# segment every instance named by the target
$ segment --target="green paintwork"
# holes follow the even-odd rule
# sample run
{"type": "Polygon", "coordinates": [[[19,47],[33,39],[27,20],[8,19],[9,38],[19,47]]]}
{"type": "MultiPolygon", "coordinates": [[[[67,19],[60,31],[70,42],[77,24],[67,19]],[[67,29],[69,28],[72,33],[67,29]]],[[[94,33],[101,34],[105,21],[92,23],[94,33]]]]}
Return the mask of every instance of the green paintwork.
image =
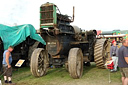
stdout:
{"type": "Polygon", "coordinates": [[[114,30],[113,33],[115,35],[119,35],[120,33],[120,31],[118,30],[114,30]]]}
{"type": "Polygon", "coordinates": [[[114,35],[125,34],[127,35],[123,38],[126,39],[128,38],[128,30],[123,30],[121,31],[114,31],[112,32],[116,34],[114,35]]]}
{"type": "Polygon", "coordinates": [[[41,28],[47,28],[52,27],[54,26],[41,26],[41,28]]]}
{"type": "MultiPolygon", "coordinates": [[[[56,5],[52,3],[47,3],[46,4],[49,5],[47,4],[51,5],[52,4],[53,6],[53,25],[49,25],[45,26],[47,25],[42,25],[41,28],[43,28],[54,27],[57,23],[57,16],[56,9],[56,5]]],[[[41,19],[43,18],[42,17],[40,12],[40,19],[41,19]]],[[[41,9],[40,7],[40,11],[43,11],[41,9]]],[[[41,23],[41,21],[42,20],[40,20],[40,25],[41,23]]],[[[45,6],[45,4],[43,5],[45,6]]],[[[46,22],[46,24],[47,24],[47,23],[46,22]]]]}
{"type": "Polygon", "coordinates": [[[53,11],[53,16],[54,20],[53,18],[54,22],[53,20],[54,24],[57,24],[57,16],[56,11],[56,7],[57,6],[53,5],[54,13],[53,11]]]}
{"type": "Polygon", "coordinates": [[[128,30],[120,30],[122,31],[118,30],[114,30],[112,31],[103,31],[102,33],[106,34],[110,33],[111,34],[112,33],[114,35],[126,34],[126,36],[122,38],[127,39],[128,39],[128,30]]]}

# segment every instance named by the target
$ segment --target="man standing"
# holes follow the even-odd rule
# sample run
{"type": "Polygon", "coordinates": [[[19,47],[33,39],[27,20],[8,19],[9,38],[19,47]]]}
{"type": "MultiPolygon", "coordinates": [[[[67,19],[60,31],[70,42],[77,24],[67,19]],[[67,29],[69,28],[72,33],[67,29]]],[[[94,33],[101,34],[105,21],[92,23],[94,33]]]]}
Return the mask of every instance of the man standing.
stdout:
{"type": "Polygon", "coordinates": [[[124,85],[128,85],[128,47],[127,49],[128,45],[128,40],[123,40],[122,42],[122,46],[120,48],[118,52],[118,56],[119,60],[118,61],[118,65],[120,68],[121,73],[122,77],[122,84],[124,85]]]}
{"type": "Polygon", "coordinates": [[[12,57],[11,52],[12,52],[14,48],[11,46],[6,50],[4,51],[3,56],[3,63],[2,61],[3,66],[4,76],[5,83],[13,84],[12,83],[11,79],[12,75],[12,69],[11,65],[12,61],[12,57]]]}
{"type": "Polygon", "coordinates": [[[112,72],[116,72],[117,71],[118,61],[118,48],[116,44],[116,41],[114,39],[112,42],[113,45],[111,46],[110,53],[110,58],[113,60],[114,64],[114,69],[110,71],[112,72]]]}

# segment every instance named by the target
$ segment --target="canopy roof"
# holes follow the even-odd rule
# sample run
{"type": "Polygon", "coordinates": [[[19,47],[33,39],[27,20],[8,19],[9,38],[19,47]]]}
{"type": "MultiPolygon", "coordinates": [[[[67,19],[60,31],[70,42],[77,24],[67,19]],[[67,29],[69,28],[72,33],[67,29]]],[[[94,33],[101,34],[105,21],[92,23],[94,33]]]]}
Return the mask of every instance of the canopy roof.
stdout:
{"type": "Polygon", "coordinates": [[[4,44],[4,50],[8,49],[9,46],[15,46],[21,43],[26,40],[26,39],[29,35],[30,37],[31,38],[40,42],[45,45],[46,45],[46,42],[41,38],[43,37],[40,37],[37,33],[36,35],[36,30],[35,29],[31,24],[27,24],[16,26],[14,26],[12,27],[1,24],[0,25],[0,36],[4,44]]]}

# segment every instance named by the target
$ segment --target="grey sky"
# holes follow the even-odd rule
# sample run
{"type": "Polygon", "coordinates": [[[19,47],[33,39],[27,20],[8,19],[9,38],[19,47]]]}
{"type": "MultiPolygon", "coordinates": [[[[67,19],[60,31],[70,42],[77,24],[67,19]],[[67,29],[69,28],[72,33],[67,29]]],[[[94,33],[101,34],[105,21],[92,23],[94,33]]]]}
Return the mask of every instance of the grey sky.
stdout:
{"type": "Polygon", "coordinates": [[[89,30],[93,29],[102,30],[110,30],[119,29],[124,30],[128,29],[128,0],[0,0],[0,23],[3,24],[9,25],[13,26],[15,22],[16,23],[19,25],[24,24],[32,24],[37,30],[39,27],[39,9],[40,5],[46,3],[46,2],[50,2],[56,4],[59,8],[62,14],[67,14],[71,16],[72,16],[72,7],[75,6],[75,20],[73,24],[78,26],[82,28],[82,29],[89,30]]]}

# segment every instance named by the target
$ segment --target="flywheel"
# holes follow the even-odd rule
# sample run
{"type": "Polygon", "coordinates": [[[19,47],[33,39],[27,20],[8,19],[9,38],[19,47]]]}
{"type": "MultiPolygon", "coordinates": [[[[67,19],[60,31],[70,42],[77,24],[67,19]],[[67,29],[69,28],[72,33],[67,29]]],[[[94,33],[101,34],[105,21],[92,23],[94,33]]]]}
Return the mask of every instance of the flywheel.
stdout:
{"type": "Polygon", "coordinates": [[[94,60],[96,64],[97,67],[101,68],[105,68],[105,65],[106,61],[110,56],[110,46],[111,48],[110,43],[108,40],[104,39],[97,39],[96,44],[95,42],[94,53],[94,60]]]}

